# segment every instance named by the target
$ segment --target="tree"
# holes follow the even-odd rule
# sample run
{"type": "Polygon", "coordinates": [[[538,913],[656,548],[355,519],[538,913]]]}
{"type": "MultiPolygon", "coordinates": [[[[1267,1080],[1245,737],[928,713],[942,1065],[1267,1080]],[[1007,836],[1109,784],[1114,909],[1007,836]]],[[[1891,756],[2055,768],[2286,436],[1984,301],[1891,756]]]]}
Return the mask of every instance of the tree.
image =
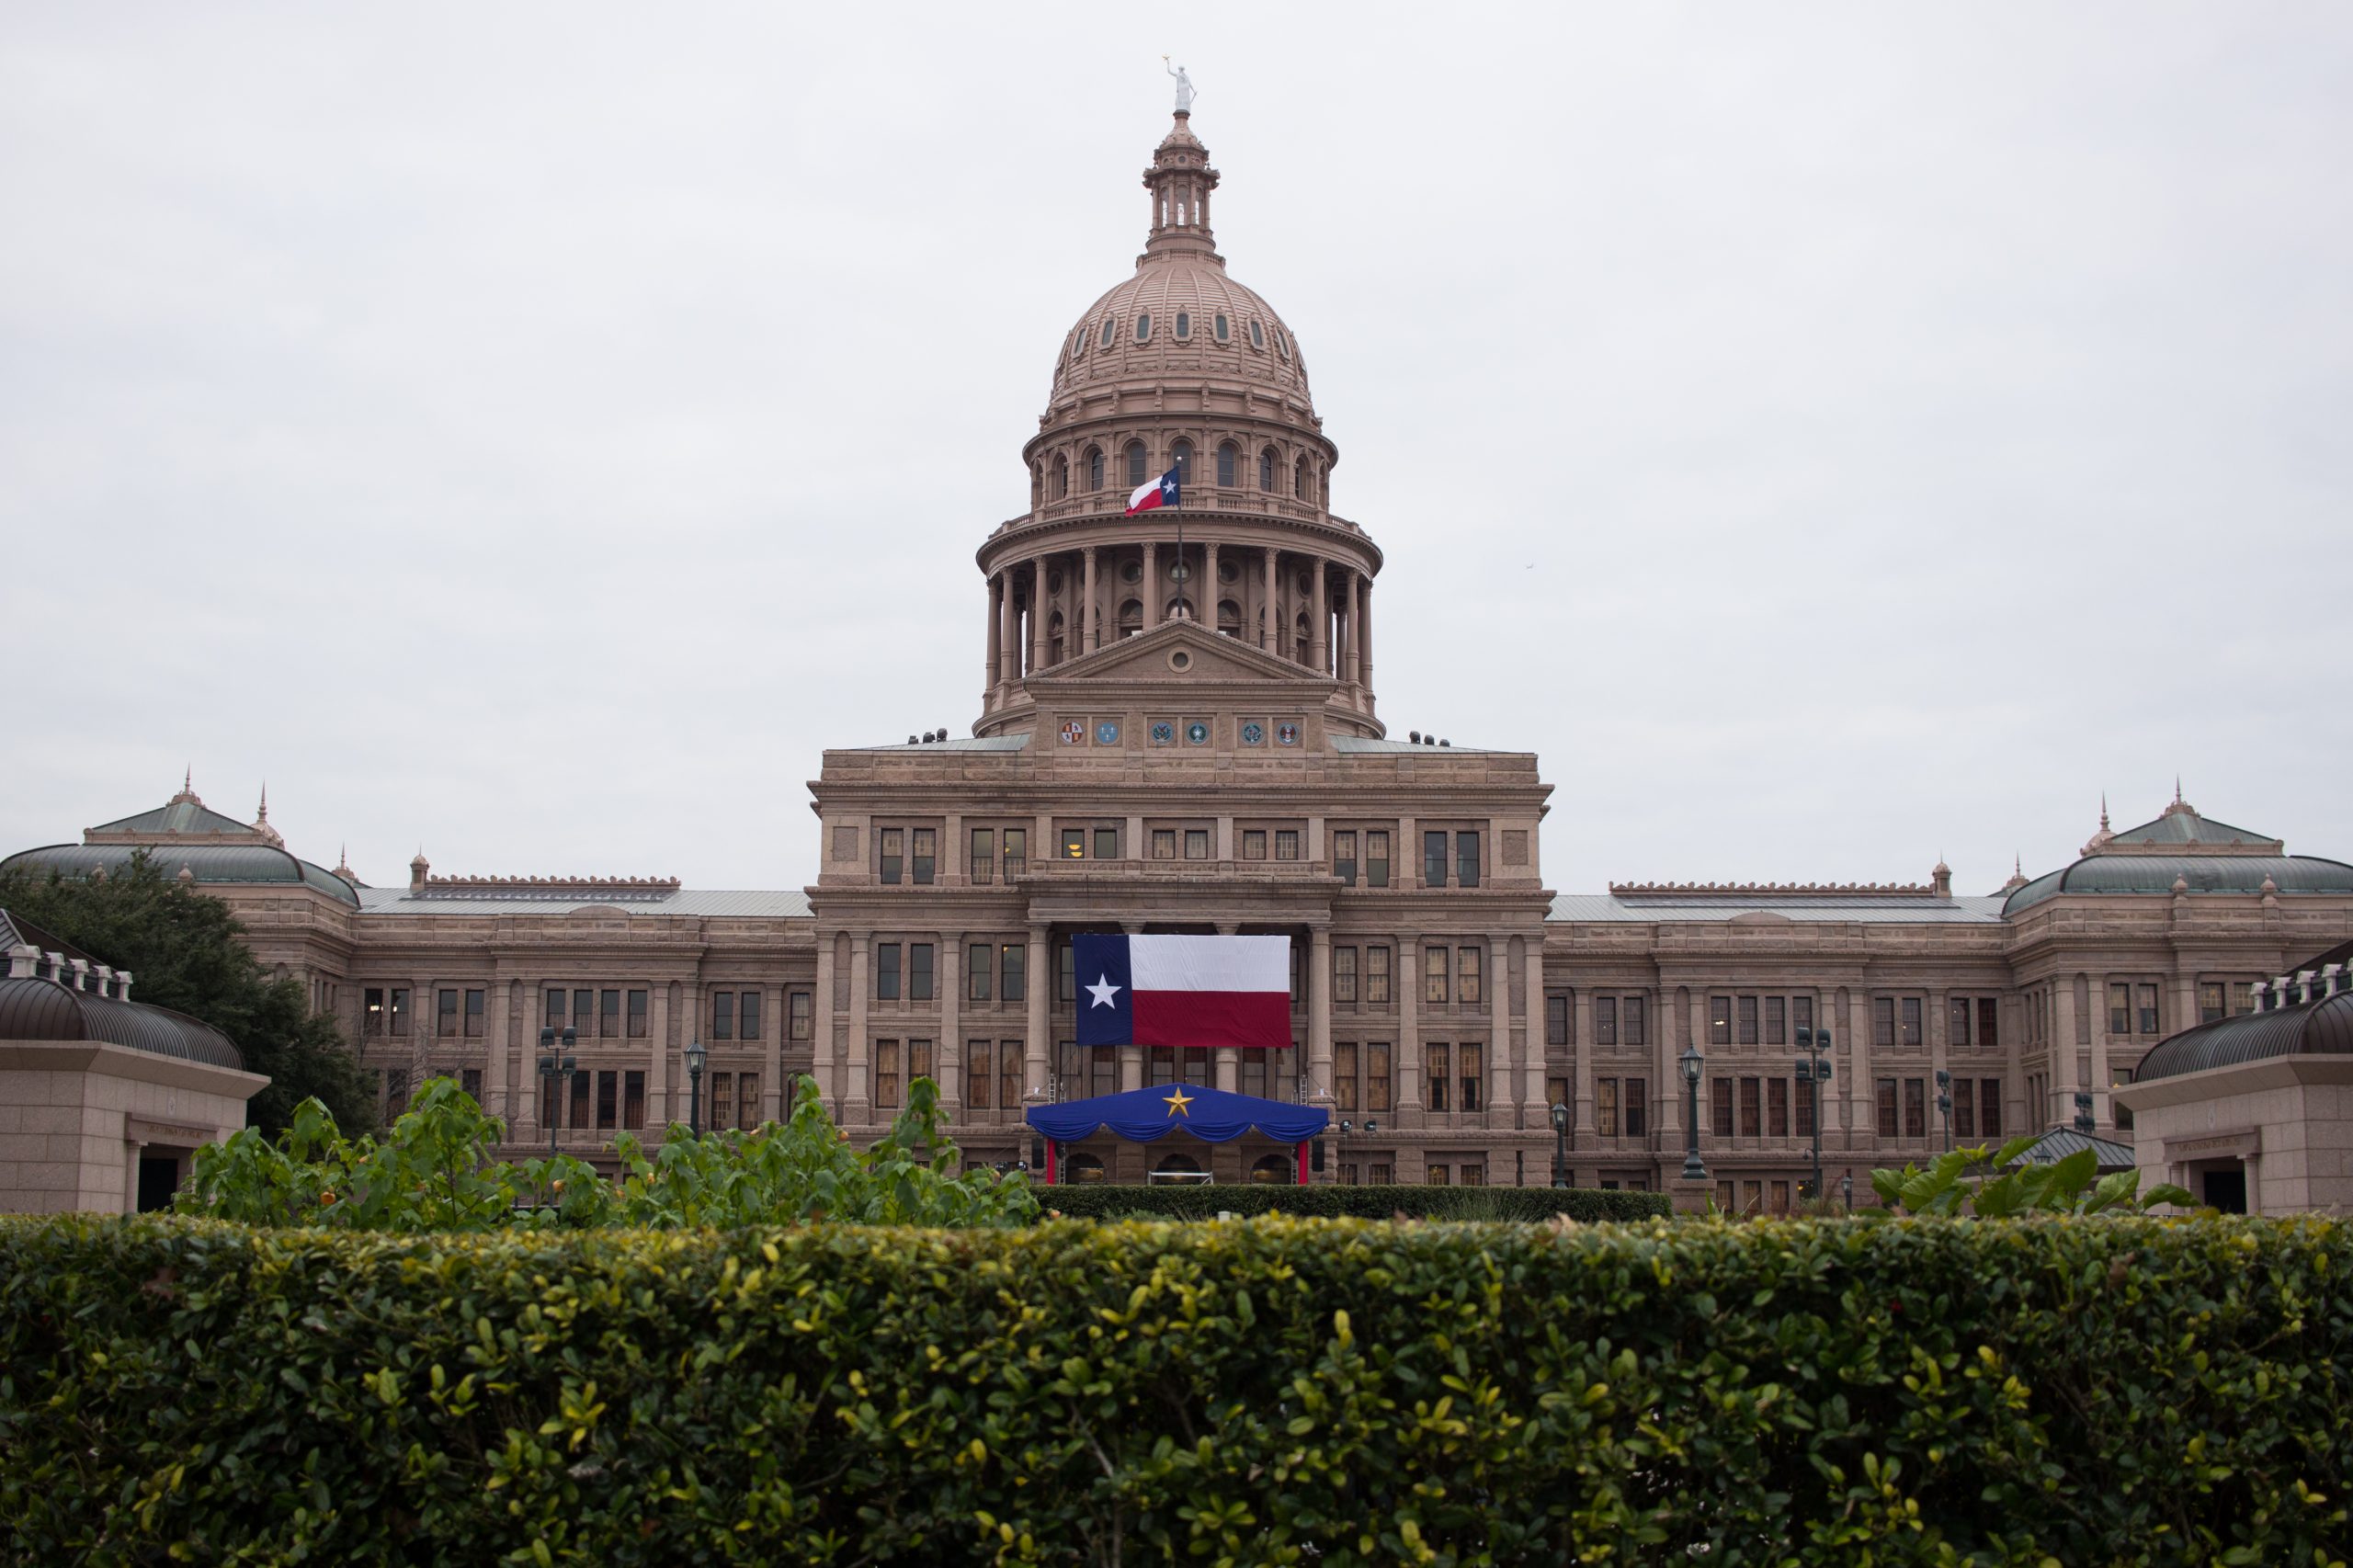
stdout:
{"type": "Polygon", "coordinates": [[[44,880],[19,874],[0,878],[0,905],[56,934],[60,938],[135,976],[135,1000],[183,1012],[220,1029],[238,1046],[248,1070],[268,1075],[272,1081],[247,1107],[250,1123],[273,1132],[288,1125],[295,1108],[308,1098],[318,1098],[342,1127],[363,1131],[375,1125],[374,1096],[333,1017],[311,1012],[302,986],[290,979],[271,980],[243,941],[244,931],[226,904],[167,877],[142,849],[123,870],[102,880],[66,880],[53,870],[44,880]]]}

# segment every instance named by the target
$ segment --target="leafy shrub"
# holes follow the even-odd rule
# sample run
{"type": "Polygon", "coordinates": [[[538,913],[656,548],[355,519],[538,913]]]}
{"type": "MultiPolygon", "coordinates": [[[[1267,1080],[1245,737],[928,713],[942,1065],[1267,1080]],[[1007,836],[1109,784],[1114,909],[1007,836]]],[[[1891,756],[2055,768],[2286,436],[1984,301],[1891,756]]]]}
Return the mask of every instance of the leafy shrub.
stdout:
{"type": "Polygon", "coordinates": [[[0,1558],[16,1563],[199,1562],[1429,1563],[2314,1564],[2346,1556],[2345,1477],[2353,1471],[2353,1228],[2328,1220],[2058,1219],[1481,1227],[1267,1219],[1228,1225],[1068,1223],[955,1232],[833,1225],[701,1232],[551,1231],[415,1236],[87,1218],[0,1221],[0,1558]]]}
{"type": "Polygon", "coordinates": [[[867,1151],[851,1149],[824,1109],[813,1079],[801,1078],[789,1120],[750,1131],[695,1135],[676,1124],[651,1159],[630,1133],[615,1140],[625,1175],[618,1189],[587,1163],[564,1153],[513,1165],[492,1158],[506,1131],[452,1080],[430,1079],[384,1138],[344,1139],[323,1105],[306,1101],[275,1145],[255,1128],[198,1151],[189,1186],[175,1201],[181,1213],[251,1223],[394,1232],[474,1231],[523,1226],[768,1224],[828,1218],[875,1223],[961,1226],[1024,1223],[1040,1212],[1023,1177],[959,1173],[960,1153],[940,1129],[936,1084],[918,1077],[891,1131],[867,1151]]]}
{"type": "Polygon", "coordinates": [[[1410,1218],[1464,1221],[1542,1221],[1560,1214],[1578,1221],[1635,1221],[1669,1215],[1672,1201],[1664,1194],[1585,1188],[1311,1185],[1253,1185],[1244,1186],[1142,1186],[1086,1185],[1039,1188],[1038,1199],[1046,1208],[1069,1217],[1211,1219],[1224,1211],[1246,1217],[1278,1212],[1306,1216],[1387,1219],[1401,1213],[1410,1218]]]}
{"type": "Polygon", "coordinates": [[[1872,1186],[1885,1205],[1916,1214],[1969,1214],[1995,1219],[2037,1211],[2093,1215],[2115,1208],[2142,1212],[2164,1203],[2194,1208],[2196,1198],[2178,1185],[2162,1184],[2144,1196],[2137,1196],[2140,1174],[2137,1167],[2099,1176],[2096,1153],[2085,1148],[2049,1164],[2025,1165],[2017,1163],[2042,1135],[2031,1134],[2013,1140],[1995,1153],[1988,1146],[1963,1147],[1944,1153],[1925,1169],[1908,1163],[1901,1171],[1876,1169],[1871,1174],[1872,1186]],[[1975,1181],[1964,1179],[1970,1170],[1988,1167],[1999,1173],[1975,1181]]]}

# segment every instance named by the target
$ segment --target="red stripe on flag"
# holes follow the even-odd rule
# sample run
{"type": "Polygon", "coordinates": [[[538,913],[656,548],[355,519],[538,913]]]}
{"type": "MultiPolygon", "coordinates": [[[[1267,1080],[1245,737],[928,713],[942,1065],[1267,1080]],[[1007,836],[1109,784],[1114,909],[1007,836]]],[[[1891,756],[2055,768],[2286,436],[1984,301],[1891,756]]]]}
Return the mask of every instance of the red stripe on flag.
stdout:
{"type": "Polygon", "coordinates": [[[1231,1046],[1262,1049],[1287,1049],[1292,1044],[1290,998],[1282,992],[1139,991],[1132,993],[1132,1038],[1137,1046],[1189,1047],[1231,1046]]]}

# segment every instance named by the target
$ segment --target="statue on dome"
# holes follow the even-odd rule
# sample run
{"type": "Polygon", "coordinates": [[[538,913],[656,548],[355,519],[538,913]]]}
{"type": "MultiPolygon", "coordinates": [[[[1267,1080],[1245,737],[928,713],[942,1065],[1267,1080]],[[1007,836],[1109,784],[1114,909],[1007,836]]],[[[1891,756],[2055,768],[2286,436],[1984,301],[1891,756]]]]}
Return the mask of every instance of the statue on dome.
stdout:
{"type": "Polygon", "coordinates": [[[1176,81],[1175,112],[1179,115],[1188,115],[1197,93],[1184,67],[1169,65],[1169,56],[1164,55],[1164,68],[1176,81]]]}

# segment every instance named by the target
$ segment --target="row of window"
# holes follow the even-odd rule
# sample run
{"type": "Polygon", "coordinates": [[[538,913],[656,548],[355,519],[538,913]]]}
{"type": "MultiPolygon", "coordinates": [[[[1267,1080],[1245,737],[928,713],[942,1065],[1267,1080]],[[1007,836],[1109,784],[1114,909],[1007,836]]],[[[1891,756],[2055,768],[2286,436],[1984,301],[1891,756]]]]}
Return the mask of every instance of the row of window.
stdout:
{"type": "MultiPolygon", "coordinates": [[[[1316,498],[1318,471],[1305,453],[1286,465],[1272,445],[1261,448],[1256,460],[1256,488],[1264,494],[1285,494],[1312,504],[1316,498]],[[1286,477],[1291,482],[1287,490],[1280,482],[1286,477]]],[[[1121,452],[1126,487],[1131,490],[1157,477],[1158,472],[1175,471],[1181,490],[1193,486],[1195,453],[1190,442],[1180,438],[1170,446],[1167,468],[1156,470],[1149,449],[1141,439],[1129,442],[1121,452]]],[[[1228,441],[1217,447],[1213,460],[1218,488],[1241,489],[1242,450],[1228,441]]],[[[1046,473],[1033,470],[1033,488],[1051,483],[1050,497],[1057,501],[1069,496],[1073,477],[1069,458],[1057,453],[1046,473]]],[[[1080,457],[1079,481],[1089,493],[1099,493],[1108,486],[1107,455],[1099,447],[1089,447],[1080,457]]]]}
{"type": "MultiPolygon", "coordinates": [[[[1247,334],[1252,348],[1264,352],[1270,335],[1278,356],[1286,362],[1291,358],[1290,345],[1279,326],[1269,333],[1259,319],[1253,317],[1247,324],[1247,334]]],[[[1193,324],[1189,310],[1176,310],[1168,324],[1176,341],[1192,341],[1193,324]]],[[[1222,312],[1211,313],[1211,336],[1221,346],[1233,343],[1233,325],[1228,316],[1222,312]]],[[[1133,340],[1139,344],[1152,341],[1154,321],[1150,312],[1140,312],[1133,320],[1133,340]]],[[[1113,346],[1119,331],[1118,318],[1108,314],[1100,322],[1098,348],[1108,349],[1113,346]]],[[[1082,359],[1087,348],[1087,336],[1084,331],[1074,332],[1068,352],[1073,361],[1082,359]]]]}
{"type": "MultiPolygon", "coordinates": [[[[374,1072],[375,1096],[380,1108],[381,1119],[387,1125],[395,1120],[407,1110],[410,1097],[409,1070],[405,1067],[392,1067],[374,1072]]],[[[462,1091],[480,1105],[483,1094],[483,1074],[478,1068],[462,1068],[457,1074],[462,1091]]]]}
{"type": "MultiPolygon", "coordinates": [[[[937,829],[920,826],[883,826],[877,830],[876,876],[883,885],[933,885],[938,874],[937,829]]],[[[1388,830],[1347,828],[1331,831],[1331,869],[1344,886],[1382,888],[1392,886],[1392,834],[1388,830]]],[[[1423,832],[1424,886],[1451,886],[1480,887],[1483,869],[1480,831],[1431,830],[1423,832]]],[[[969,829],[966,876],[975,886],[1013,880],[1027,864],[1027,828],[1013,826],[983,826],[969,829]]],[[[1122,859],[1123,824],[1111,823],[1058,828],[1057,856],[1063,859],[1122,859]]],[[[1214,833],[1210,826],[1147,825],[1149,858],[1206,860],[1211,858],[1214,833]]],[[[1298,861],[1305,840],[1300,828],[1242,827],[1235,835],[1241,860],[1298,861]]]]}
{"type": "MultiPolygon", "coordinates": [[[[571,1028],[579,1040],[645,1039],[649,1036],[650,991],[644,987],[543,987],[542,1027],[561,1031],[571,1028]]],[[[712,991],[708,1037],[715,1040],[756,1040],[763,1037],[762,992],[756,989],[712,991]]],[[[435,1036],[440,1039],[479,1039],[483,1037],[486,991],[478,987],[454,987],[437,990],[435,1036]]],[[[403,987],[364,987],[362,1033],[365,1038],[398,1038],[407,1031],[410,990],[403,987]]],[[[790,1039],[802,1042],[813,1038],[812,997],[805,990],[789,993],[790,1039]]]]}
{"type": "MultiPolygon", "coordinates": [[[[1875,1082],[1876,1131],[1881,1138],[1923,1138],[1929,1135],[1927,1080],[1917,1077],[1880,1077],[1875,1082]]],[[[1978,1079],[1955,1078],[1952,1082],[1951,1131],[1957,1139],[1998,1139],[2001,1135],[2002,1081],[1996,1077],[1978,1079]]]]}
{"type": "MultiPolygon", "coordinates": [[[[1388,1041],[1334,1041],[1332,1089],[1336,1113],[1379,1115],[1394,1110],[1393,1046],[1388,1041]]],[[[1422,1044],[1424,1108],[1431,1112],[1477,1112],[1484,1108],[1485,1041],[1427,1041],[1422,1044]]]]}

